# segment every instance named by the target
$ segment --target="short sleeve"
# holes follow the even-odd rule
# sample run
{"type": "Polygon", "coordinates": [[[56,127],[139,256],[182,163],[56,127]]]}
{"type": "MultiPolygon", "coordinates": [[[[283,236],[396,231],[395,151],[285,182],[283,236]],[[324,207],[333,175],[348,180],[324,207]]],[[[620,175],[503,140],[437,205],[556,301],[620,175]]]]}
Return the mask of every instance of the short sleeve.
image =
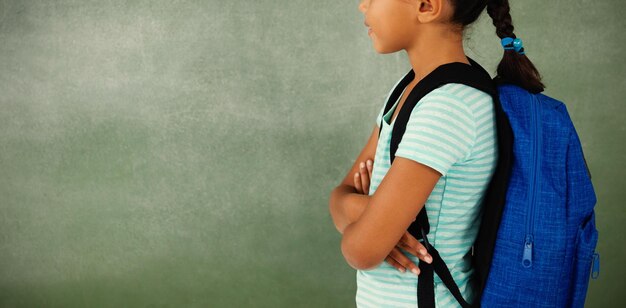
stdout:
{"type": "Polygon", "coordinates": [[[473,113],[469,106],[462,100],[456,96],[437,89],[424,96],[413,109],[408,121],[405,132],[396,151],[395,156],[407,158],[428,166],[445,176],[453,164],[468,157],[475,141],[476,133],[476,125],[473,113]]]}

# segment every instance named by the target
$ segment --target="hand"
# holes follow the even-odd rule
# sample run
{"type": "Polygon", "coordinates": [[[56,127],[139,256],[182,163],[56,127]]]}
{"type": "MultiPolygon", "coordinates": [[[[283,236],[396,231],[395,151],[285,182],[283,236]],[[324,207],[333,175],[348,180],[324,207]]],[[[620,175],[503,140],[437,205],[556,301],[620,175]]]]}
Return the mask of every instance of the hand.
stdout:
{"type": "Polygon", "coordinates": [[[357,192],[362,194],[369,195],[370,182],[373,168],[373,164],[372,160],[368,159],[365,163],[361,161],[359,172],[355,173],[354,178],[354,182],[357,192]]]}
{"type": "Polygon", "coordinates": [[[403,249],[428,263],[432,263],[432,257],[427,252],[425,247],[406,230],[400,240],[385,259],[389,264],[395,267],[400,271],[404,273],[407,269],[411,270],[414,274],[418,275],[420,271],[418,266],[413,263],[399,248],[403,248],[403,249]]]}

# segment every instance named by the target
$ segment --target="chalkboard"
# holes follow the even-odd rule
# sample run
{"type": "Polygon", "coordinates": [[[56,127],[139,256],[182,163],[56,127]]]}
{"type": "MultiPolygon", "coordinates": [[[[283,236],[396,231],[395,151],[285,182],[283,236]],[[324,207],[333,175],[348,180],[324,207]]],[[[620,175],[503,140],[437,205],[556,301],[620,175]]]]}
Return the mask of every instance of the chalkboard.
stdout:
{"type": "MultiPolygon", "coordinates": [[[[329,193],[343,179],[371,132],[386,93],[410,67],[405,51],[379,55],[373,48],[356,1],[268,1],[58,1],[0,0],[0,307],[353,307],[356,288],[355,272],[340,254],[340,235],[335,229],[328,209],[329,193]]],[[[626,191],[623,186],[626,97],[625,22],[623,0],[511,1],[516,36],[523,39],[526,53],[543,75],[547,94],[565,102],[580,136],[598,196],[597,215],[603,269],[598,280],[591,280],[587,301],[589,307],[607,307],[625,301],[626,251],[620,238],[624,231],[626,191]]],[[[503,51],[489,16],[485,13],[466,33],[466,53],[494,74],[503,51]]]]}

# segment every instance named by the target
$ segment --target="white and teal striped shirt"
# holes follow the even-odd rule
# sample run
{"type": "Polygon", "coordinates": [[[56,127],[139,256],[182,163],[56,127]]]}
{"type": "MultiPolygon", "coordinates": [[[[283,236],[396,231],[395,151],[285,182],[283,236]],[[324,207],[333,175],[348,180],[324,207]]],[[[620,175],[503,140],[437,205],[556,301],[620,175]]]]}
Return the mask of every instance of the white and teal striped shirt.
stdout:
{"type": "MultiPolygon", "coordinates": [[[[497,163],[497,140],[493,102],[490,95],[472,87],[457,83],[448,83],[430,92],[421,99],[412,111],[404,134],[395,155],[413,160],[433,168],[442,174],[425,205],[430,224],[429,243],[436,248],[447,265],[464,298],[471,304],[474,300],[474,290],[469,282],[473,277],[474,270],[471,263],[471,248],[478,232],[480,221],[480,205],[497,163]]],[[[357,307],[417,307],[417,276],[409,271],[401,272],[384,260],[378,267],[368,270],[356,270],[357,286],[356,301],[357,307]]],[[[390,145],[391,133],[394,123],[389,122],[399,101],[383,116],[384,106],[394,88],[400,83],[400,79],[389,93],[376,119],[377,125],[384,118],[375,156],[369,195],[373,195],[390,167],[390,145]]],[[[462,307],[435,273],[435,307],[462,307]]],[[[403,249],[399,249],[417,265],[420,259],[403,249]]]]}

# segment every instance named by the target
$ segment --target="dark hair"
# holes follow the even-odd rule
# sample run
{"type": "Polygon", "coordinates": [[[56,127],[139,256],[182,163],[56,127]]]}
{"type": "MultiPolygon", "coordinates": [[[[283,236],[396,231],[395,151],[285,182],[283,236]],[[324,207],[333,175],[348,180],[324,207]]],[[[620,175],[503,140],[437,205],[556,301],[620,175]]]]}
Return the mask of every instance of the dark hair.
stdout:
{"type": "MultiPolygon", "coordinates": [[[[513,32],[514,28],[510,13],[509,0],[449,0],[455,10],[451,21],[453,24],[460,25],[462,30],[467,25],[472,24],[480,15],[486,6],[488,15],[492,18],[493,24],[496,28],[496,33],[500,38],[509,37],[515,39],[516,35],[513,32]]],[[[526,55],[521,55],[516,51],[512,49],[508,50],[504,50],[503,57],[497,67],[497,76],[493,79],[498,83],[510,83],[515,84],[527,90],[532,93],[538,93],[543,91],[545,87],[541,81],[541,77],[538,71],[530,60],[526,55]]]]}

